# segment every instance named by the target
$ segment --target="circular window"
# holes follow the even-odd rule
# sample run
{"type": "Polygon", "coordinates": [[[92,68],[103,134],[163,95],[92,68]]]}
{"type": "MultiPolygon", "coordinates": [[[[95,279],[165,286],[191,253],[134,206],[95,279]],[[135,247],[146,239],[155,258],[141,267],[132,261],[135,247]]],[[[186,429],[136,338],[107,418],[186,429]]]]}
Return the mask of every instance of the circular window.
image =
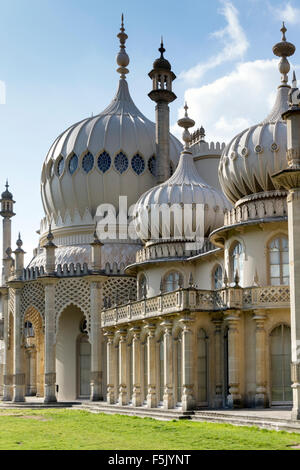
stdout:
{"type": "Polygon", "coordinates": [[[78,166],[78,158],[76,154],[74,154],[71,158],[69,162],[69,168],[70,174],[73,174],[76,170],[78,166]]]}
{"type": "Polygon", "coordinates": [[[64,168],[64,161],[63,157],[61,157],[58,162],[57,169],[58,176],[61,176],[63,172],[64,168]]]}
{"type": "Polygon", "coordinates": [[[82,166],[84,170],[86,173],[90,172],[94,165],[94,158],[92,154],[91,153],[87,153],[84,157],[82,161],[82,166]]]}
{"type": "Polygon", "coordinates": [[[98,160],[98,167],[101,172],[105,173],[110,168],[111,164],[111,158],[109,154],[105,151],[99,155],[98,160]]]}
{"type": "Polygon", "coordinates": [[[143,158],[138,154],[136,154],[132,159],[131,164],[133,169],[137,175],[139,175],[144,172],[145,167],[145,163],[143,158]]]}
{"type": "Polygon", "coordinates": [[[124,153],[120,152],[120,153],[116,155],[114,163],[117,170],[118,171],[122,174],[123,173],[127,170],[128,166],[128,159],[126,155],[124,153]]]}
{"type": "Polygon", "coordinates": [[[150,157],[148,161],[148,168],[152,175],[155,176],[156,176],[156,159],[154,155],[150,157]]]}

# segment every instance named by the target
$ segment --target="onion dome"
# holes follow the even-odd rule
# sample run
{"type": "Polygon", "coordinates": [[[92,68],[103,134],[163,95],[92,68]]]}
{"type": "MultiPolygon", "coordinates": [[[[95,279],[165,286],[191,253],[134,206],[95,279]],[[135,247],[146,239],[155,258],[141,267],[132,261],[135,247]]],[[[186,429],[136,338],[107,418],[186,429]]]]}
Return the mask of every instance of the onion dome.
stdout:
{"type": "Polygon", "coordinates": [[[1,195],[1,199],[4,200],[8,200],[13,201],[13,197],[12,193],[7,189],[9,188],[8,181],[6,181],[6,186],[5,184],[6,189],[1,195]]]}
{"type": "MultiPolygon", "coordinates": [[[[117,209],[119,205],[119,195],[127,196],[128,207],[136,202],[137,198],[148,188],[152,187],[156,181],[156,153],[155,124],[145,117],[135,105],[130,95],[126,78],[128,71],[129,58],[125,50],[126,36],[122,17],[121,31],[118,35],[120,42],[120,51],[117,56],[118,72],[120,76],[119,86],[115,97],[106,109],[97,115],[83,120],[71,126],[58,137],[49,150],[42,169],[41,184],[42,199],[46,217],[41,224],[41,234],[45,237],[49,222],[51,223],[53,232],[56,238],[58,228],[65,232],[83,226],[85,231],[89,230],[92,235],[95,222],[94,218],[99,204],[112,204],[117,209]]],[[[174,136],[170,135],[170,173],[177,166],[179,153],[183,146],[174,136]]]]}
{"type": "Polygon", "coordinates": [[[281,84],[278,88],[275,103],[269,115],[261,122],[246,129],[233,138],[225,148],[220,159],[219,172],[219,178],[222,189],[229,200],[234,204],[243,197],[259,193],[269,193],[276,189],[272,180],[271,175],[280,171],[286,167],[287,135],[286,124],[281,115],[288,109],[288,97],[290,90],[287,77],[290,67],[287,57],[293,54],[296,46],[286,41],[285,35],[286,29],[283,22],[282,33],[282,41],[273,47],[274,54],[281,57],[279,64],[279,70],[281,74],[281,84]]]}
{"type": "Polygon", "coordinates": [[[142,195],[135,206],[135,219],[137,234],[145,241],[158,241],[158,239],[179,240],[189,240],[192,233],[197,237],[208,236],[209,233],[223,224],[224,218],[224,213],[230,206],[225,197],[217,190],[206,183],[200,176],[195,166],[192,153],[189,149],[189,144],[191,140],[191,136],[188,129],[195,124],[193,120],[188,117],[187,112],[188,107],[185,104],[185,116],[178,121],[178,125],[184,128],[183,137],[185,144],[184,149],[180,156],[178,167],[172,176],[165,182],[149,190],[142,195]],[[182,215],[183,227],[178,227],[175,222],[176,217],[170,217],[169,237],[164,237],[161,218],[157,217],[158,212],[164,207],[176,207],[180,207],[180,214],[176,215],[182,215]],[[204,227],[199,225],[198,214],[196,210],[196,205],[204,205],[204,227]],[[187,215],[186,209],[188,205],[193,210],[187,215]]]}

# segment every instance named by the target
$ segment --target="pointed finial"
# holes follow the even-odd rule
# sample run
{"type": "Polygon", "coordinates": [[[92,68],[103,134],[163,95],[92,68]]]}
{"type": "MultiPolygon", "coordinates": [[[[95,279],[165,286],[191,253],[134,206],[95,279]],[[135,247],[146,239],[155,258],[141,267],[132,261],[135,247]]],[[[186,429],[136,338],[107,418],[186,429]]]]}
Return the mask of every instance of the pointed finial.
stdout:
{"type": "Polygon", "coordinates": [[[189,145],[191,141],[191,135],[188,129],[194,126],[195,125],[195,121],[188,117],[187,111],[188,109],[187,103],[185,103],[184,110],[185,108],[185,113],[184,117],[178,120],[177,122],[179,126],[184,128],[183,137],[182,135],[183,140],[185,143],[184,150],[188,150],[189,145]]]}
{"type": "Polygon", "coordinates": [[[6,184],[5,185],[7,191],[9,187],[8,180],[9,179],[6,179],[6,184]]]}
{"type": "Polygon", "coordinates": [[[225,269],[223,281],[225,287],[228,287],[228,277],[226,269],[225,269]]]}
{"type": "Polygon", "coordinates": [[[282,74],[281,81],[283,85],[286,85],[288,81],[288,73],[290,69],[290,64],[286,57],[292,56],[296,49],[294,45],[286,40],[285,34],[287,30],[283,21],[283,25],[280,31],[282,32],[282,41],[278,43],[273,46],[273,54],[281,58],[280,62],[278,67],[281,74],[282,74]]]}
{"type": "Polygon", "coordinates": [[[129,71],[126,67],[128,66],[129,62],[129,57],[125,50],[125,44],[128,37],[126,33],[125,34],[124,21],[124,16],[122,12],[121,20],[121,24],[120,33],[116,36],[119,38],[120,42],[120,50],[117,56],[116,60],[119,67],[116,71],[121,74],[121,79],[126,79],[125,75],[129,73],[129,71]]]}
{"type": "Polygon", "coordinates": [[[164,58],[163,55],[165,51],[165,50],[163,42],[163,36],[161,36],[161,44],[159,49],[158,49],[161,54],[161,58],[164,58]]]}
{"type": "Polygon", "coordinates": [[[18,239],[16,243],[16,245],[19,247],[17,248],[21,248],[23,244],[23,240],[22,242],[21,237],[20,231],[18,235],[18,239]]]}

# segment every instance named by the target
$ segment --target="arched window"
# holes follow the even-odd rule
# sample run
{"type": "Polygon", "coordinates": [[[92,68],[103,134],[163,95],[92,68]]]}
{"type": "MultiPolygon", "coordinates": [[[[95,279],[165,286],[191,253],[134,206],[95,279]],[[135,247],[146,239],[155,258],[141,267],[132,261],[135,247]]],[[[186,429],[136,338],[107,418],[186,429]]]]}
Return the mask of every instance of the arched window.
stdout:
{"type": "Polygon", "coordinates": [[[177,290],[181,285],[182,287],[183,279],[181,273],[180,273],[176,271],[171,271],[164,276],[163,281],[163,292],[171,292],[177,290]]]}
{"type": "Polygon", "coordinates": [[[144,299],[142,298],[146,297],[147,291],[147,282],[146,278],[144,274],[141,274],[140,278],[139,276],[138,287],[138,293],[139,299],[144,299]]]}
{"type": "Polygon", "coordinates": [[[280,285],[289,285],[289,261],[288,242],[288,238],[284,236],[278,236],[270,242],[268,246],[269,260],[269,268],[270,284],[275,286],[280,285]]]}
{"type": "Polygon", "coordinates": [[[291,358],[291,335],[290,328],[285,325],[280,325],[272,331],[270,336],[271,340],[270,342],[271,346],[271,388],[272,402],[273,404],[292,401],[291,374],[290,368],[291,358]]]}
{"type": "Polygon", "coordinates": [[[216,266],[213,272],[213,289],[218,289],[222,288],[223,282],[223,271],[221,266],[219,265],[217,266],[216,266]]]}
{"type": "Polygon", "coordinates": [[[231,252],[232,266],[232,280],[233,282],[236,275],[236,273],[238,273],[239,279],[239,283],[242,287],[243,286],[244,264],[244,254],[243,247],[241,243],[237,242],[233,247],[231,252]]]}

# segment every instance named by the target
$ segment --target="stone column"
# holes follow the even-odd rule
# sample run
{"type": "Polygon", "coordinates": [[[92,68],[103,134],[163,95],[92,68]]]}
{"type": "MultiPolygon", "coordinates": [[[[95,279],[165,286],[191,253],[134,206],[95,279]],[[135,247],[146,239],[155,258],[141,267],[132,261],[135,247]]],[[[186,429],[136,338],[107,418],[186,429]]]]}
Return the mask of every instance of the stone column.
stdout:
{"type": "Polygon", "coordinates": [[[263,311],[255,311],[253,318],[256,324],[256,383],[255,406],[258,408],[266,408],[268,405],[267,393],[266,388],[266,333],[264,327],[266,319],[267,318],[263,311]]]}
{"type": "Polygon", "coordinates": [[[55,287],[56,279],[51,280],[49,279],[44,283],[45,295],[45,351],[44,372],[45,376],[44,389],[44,403],[51,403],[57,401],[55,388],[56,382],[56,364],[55,341],[55,287]]]}
{"type": "Polygon", "coordinates": [[[4,339],[3,362],[3,401],[12,401],[12,378],[11,374],[9,370],[9,353],[10,355],[9,346],[9,336],[8,338],[9,330],[8,321],[9,317],[8,306],[8,289],[3,288],[1,293],[2,305],[2,312],[4,323],[4,339]]]}
{"type": "Polygon", "coordinates": [[[226,317],[227,322],[228,326],[228,378],[229,384],[228,406],[231,408],[237,408],[241,407],[240,382],[239,357],[239,327],[240,311],[231,311],[226,317]]]}
{"type": "Polygon", "coordinates": [[[91,319],[90,331],[91,353],[91,390],[90,401],[98,401],[103,399],[102,388],[102,376],[101,353],[102,338],[101,323],[101,305],[102,301],[101,288],[101,282],[90,282],[91,319]]]}
{"type": "Polygon", "coordinates": [[[147,403],[147,407],[151,408],[155,408],[157,405],[157,401],[156,378],[156,343],[155,338],[156,324],[147,324],[148,334],[147,338],[148,372],[148,388],[147,403]]]}
{"type": "Polygon", "coordinates": [[[133,393],[132,402],[133,406],[141,406],[141,352],[140,333],[140,329],[141,328],[137,327],[132,328],[133,334],[132,346],[133,362],[133,393]]]}
{"type": "Polygon", "coordinates": [[[114,359],[115,358],[114,343],[114,333],[111,331],[106,332],[107,342],[107,404],[115,404],[115,393],[117,393],[115,390],[115,367],[116,367],[114,359]]]}
{"type": "Polygon", "coordinates": [[[14,286],[14,349],[13,372],[13,402],[25,402],[25,384],[24,361],[22,355],[21,332],[21,287],[14,286]]]}
{"type": "Polygon", "coordinates": [[[29,358],[29,380],[28,395],[31,396],[35,396],[37,391],[36,386],[36,352],[35,348],[31,348],[28,352],[29,358]]]}
{"type": "Polygon", "coordinates": [[[122,406],[127,405],[127,329],[122,329],[118,331],[120,335],[119,348],[119,399],[118,403],[122,406]]]}
{"type": "Polygon", "coordinates": [[[172,334],[173,322],[170,320],[165,320],[161,325],[164,329],[164,386],[163,405],[164,409],[174,408],[174,375],[173,352],[173,341],[172,334]]]}
{"type": "Polygon", "coordinates": [[[194,319],[188,315],[179,320],[183,324],[182,339],[182,388],[182,410],[185,411],[191,410],[195,404],[195,400],[193,394],[193,356],[192,351],[193,333],[191,327],[194,319]]]}
{"type": "Polygon", "coordinates": [[[214,408],[222,408],[223,404],[223,395],[222,393],[223,389],[222,366],[222,326],[223,320],[220,318],[213,318],[212,320],[215,328],[214,333],[215,358],[214,368],[215,370],[215,387],[214,408]]]}
{"type": "Polygon", "coordinates": [[[169,178],[170,172],[169,145],[169,107],[167,102],[159,101],[155,109],[156,115],[156,136],[157,170],[157,183],[159,184],[165,181],[169,178]]]}

